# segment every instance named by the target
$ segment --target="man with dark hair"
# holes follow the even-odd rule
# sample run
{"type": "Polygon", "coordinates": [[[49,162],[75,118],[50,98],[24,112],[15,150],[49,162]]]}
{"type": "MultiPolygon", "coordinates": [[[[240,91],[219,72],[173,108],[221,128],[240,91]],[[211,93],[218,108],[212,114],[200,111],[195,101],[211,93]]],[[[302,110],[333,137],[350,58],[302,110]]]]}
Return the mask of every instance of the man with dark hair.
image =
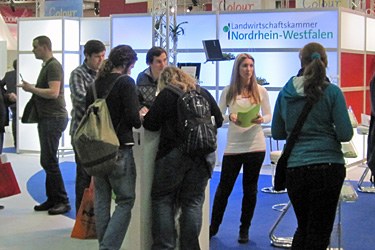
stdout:
{"type": "MultiPolygon", "coordinates": [[[[3,86],[7,87],[6,88],[6,94],[11,94],[12,92],[15,96],[16,94],[16,82],[17,60],[16,58],[13,62],[13,66],[14,70],[7,72],[4,77],[2,81],[3,86]]],[[[16,143],[17,143],[16,125],[17,123],[17,113],[16,104],[14,101],[9,107],[11,111],[12,115],[12,131],[14,142],[14,146],[17,147],[16,143]]]]}
{"type": "Polygon", "coordinates": [[[35,87],[23,80],[20,86],[27,92],[32,93],[35,102],[36,110],[38,114],[38,130],[40,146],[40,163],[46,173],[46,180],[45,185],[47,201],[39,205],[34,206],[34,211],[47,211],[51,215],[62,214],[67,212],[71,209],[61,173],[57,156],[57,152],[60,138],[67,125],[68,117],[64,96],[64,76],[62,66],[58,60],[53,57],[51,41],[47,36],[38,36],[33,41],[33,52],[36,58],[43,61],[42,68],[38,77],[35,87]]]}
{"type": "Polygon", "coordinates": [[[155,99],[156,98],[157,84],[158,79],[161,72],[167,65],[167,53],[163,48],[159,47],[153,47],[147,52],[146,59],[146,63],[150,66],[139,74],[136,81],[137,87],[138,96],[142,112],[146,113],[151,106],[155,99]]]}
{"type": "MultiPolygon", "coordinates": [[[[70,135],[73,136],[85,112],[86,96],[88,86],[95,81],[99,68],[104,59],[106,49],[104,44],[100,41],[96,40],[89,40],[84,47],[84,51],[85,59],[82,65],[73,70],[71,74],[69,83],[71,92],[72,108],[71,115],[72,117],[70,129],[70,135]]],[[[76,166],[77,164],[76,173],[76,185],[75,189],[76,197],[75,205],[76,209],[76,213],[78,212],[82,199],[85,188],[88,188],[90,184],[91,178],[85,171],[81,165],[77,153],[75,155],[76,166]]]]}

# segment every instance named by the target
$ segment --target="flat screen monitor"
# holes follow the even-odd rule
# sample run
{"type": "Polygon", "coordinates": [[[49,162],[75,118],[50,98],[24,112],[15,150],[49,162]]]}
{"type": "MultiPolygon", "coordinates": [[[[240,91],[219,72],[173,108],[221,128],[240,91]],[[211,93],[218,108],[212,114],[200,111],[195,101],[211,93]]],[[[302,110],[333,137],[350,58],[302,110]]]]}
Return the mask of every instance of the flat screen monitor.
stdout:
{"type": "Polygon", "coordinates": [[[215,39],[217,40],[202,40],[206,56],[206,60],[209,61],[214,61],[225,60],[223,56],[219,40],[215,39]]]}
{"type": "Polygon", "coordinates": [[[182,70],[187,73],[195,79],[199,80],[200,75],[200,71],[201,63],[177,63],[177,67],[181,69],[182,70]]]}

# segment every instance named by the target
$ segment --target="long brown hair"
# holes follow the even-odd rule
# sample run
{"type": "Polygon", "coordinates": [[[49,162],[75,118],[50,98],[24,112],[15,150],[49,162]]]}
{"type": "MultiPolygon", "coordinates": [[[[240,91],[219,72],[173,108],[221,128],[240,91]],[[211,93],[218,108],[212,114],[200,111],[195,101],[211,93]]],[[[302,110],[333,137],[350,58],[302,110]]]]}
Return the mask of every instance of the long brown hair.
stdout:
{"type": "Polygon", "coordinates": [[[226,102],[227,106],[230,104],[235,102],[236,98],[236,96],[241,94],[244,90],[249,94],[249,99],[250,103],[255,104],[257,104],[261,102],[258,86],[255,74],[255,66],[254,66],[254,70],[252,76],[250,80],[250,84],[245,87],[246,89],[243,89],[244,87],[241,83],[241,77],[239,71],[239,69],[242,63],[245,59],[249,59],[253,61],[254,65],[255,63],[255,62],[254,58],[250,55],[246,53],[242,53],[237,56],[233,67],[230,85],[228,93],[226,97],[226,102]]]}
{"type": "Polygon", "coordinates": [[[325,81],[326,77],[326,69],[328,62],[327,55],[325,49],[321,44],[317,43],[309,43],[300,51],[300,55],[301,65],[304,70],[303,77],[304,75],[304,91],[309,102],[314,103],[318,101],[323,92],[324,87],[330,82],[325,81]]]}
{"type": "Polygon", "coordinates": [[[189,90],[194,89],[196,88],[196,84],[194,79],[188,74],[176,67],[168,66],[164,68],[159,77],[158,84],[158,88],[160,92],[166,85],[173,85],[177,86],[183,90],[185,91],[189,90]]]}
{"type": "Polygon", "coordinates": [[[138,58],[136,53],[130,46],[126,45],[118,45],[110,51],[110,53],[108,57],[102,64],[99,70],[98,79],[102,79],[109,75],[113,69],[120,66],[124,66],[124,71],[122,72],[127,72],[130,66],[136,62],[138,58]]]}

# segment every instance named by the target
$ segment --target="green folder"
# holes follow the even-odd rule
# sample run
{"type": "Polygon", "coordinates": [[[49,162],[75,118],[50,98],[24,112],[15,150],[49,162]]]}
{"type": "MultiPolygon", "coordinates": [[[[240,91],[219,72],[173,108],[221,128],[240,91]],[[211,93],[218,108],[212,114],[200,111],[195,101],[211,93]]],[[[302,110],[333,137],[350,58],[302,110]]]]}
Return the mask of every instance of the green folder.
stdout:
{"type": "Polygon", "coordinates": [[[238,112],[237,115],[237,120],[241,122],[240,127],[248,127],[252,125],[253,125],[252,120],[257,118],[260,110],[260,104],[257,104],[257,105],[250,109],[249,111],[245,112],[238,112]]]}

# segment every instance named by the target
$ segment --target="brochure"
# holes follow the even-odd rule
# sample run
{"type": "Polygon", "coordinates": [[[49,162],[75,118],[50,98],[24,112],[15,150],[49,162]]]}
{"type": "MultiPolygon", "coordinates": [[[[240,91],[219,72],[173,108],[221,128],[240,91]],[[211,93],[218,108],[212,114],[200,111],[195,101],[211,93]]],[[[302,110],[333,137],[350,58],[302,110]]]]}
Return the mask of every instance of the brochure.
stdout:
{"type": "Polygon", "coordinates": [[[249,127],[254,124],[251,121],[254,119],[256,119],[258,114],[259,114],[260,108],[260,104],[257,104],[257,105],[250,109],[249,111],[245,112],[238,112],[237,116],[237,120],[241,122],[240,127],[249,127]]]}

